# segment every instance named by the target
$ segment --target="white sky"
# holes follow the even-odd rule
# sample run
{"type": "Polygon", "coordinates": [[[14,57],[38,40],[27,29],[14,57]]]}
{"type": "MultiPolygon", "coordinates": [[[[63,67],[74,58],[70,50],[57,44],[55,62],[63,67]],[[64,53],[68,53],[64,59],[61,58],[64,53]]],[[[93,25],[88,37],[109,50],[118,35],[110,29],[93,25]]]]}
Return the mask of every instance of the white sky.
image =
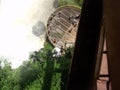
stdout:
{"type": "Polygon", "coordinates": [[[50,1],[50,0],[2,0],[1,4],[0,17],[0,56],[4,56],[8,58],[12,63],[12,67],[15,68],[19,66],[22,62],[23,60],[27,60],[29,55],[29,52],[37,50],[42,47],[43,47],[44,38],[39,38],[33,35],[32,32],[32,27],[38,20],[43,21],[46,25],[47,20],[49,16],[54,10],[52,6],[52,5],[54,0],[52,0],[51,1],[52,3],[48,3],[48,4],[45,2],[50,1]],[[47,7],[48,5],[50,6],[49,9],[47,7]],[[47,15],[46,13],[47,11],[47,15]],[[46,5],[43,5],[44,4],[46,5]]]}

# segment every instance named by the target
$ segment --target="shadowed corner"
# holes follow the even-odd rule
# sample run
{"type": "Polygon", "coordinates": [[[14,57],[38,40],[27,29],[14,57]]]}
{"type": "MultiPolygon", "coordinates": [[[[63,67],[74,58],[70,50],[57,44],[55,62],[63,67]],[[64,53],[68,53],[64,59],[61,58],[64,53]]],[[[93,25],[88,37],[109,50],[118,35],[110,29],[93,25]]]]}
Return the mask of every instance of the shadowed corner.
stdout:
{"type": "Polygon", "coordinates": [[[43,22],[39,21],[32,27],[32,31],[33,35],[35,35],[37,37],[41,36],[45,31],[45,24],[43,22]]]}

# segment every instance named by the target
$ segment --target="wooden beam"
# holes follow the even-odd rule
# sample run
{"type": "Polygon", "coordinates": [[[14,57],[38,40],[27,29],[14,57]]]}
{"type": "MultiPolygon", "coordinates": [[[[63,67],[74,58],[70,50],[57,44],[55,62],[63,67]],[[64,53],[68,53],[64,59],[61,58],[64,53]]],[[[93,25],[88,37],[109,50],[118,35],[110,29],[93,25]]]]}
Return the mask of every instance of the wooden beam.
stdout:
{"type": "Polygon", "coordinates": [[[95,67],[97,58],[98,45],[100,33],[100,29],[102,16],[102,0],[84,0],[83,6],[82,9],[81,18],[80,20],[79,27],[76,40],[74,53],[71,65],[71,69],[70,70],[68,83],[67,88],[67,90],[95,90],[94,85],[95,76],[94,78],[95,71],[95,67]]]}
{"type": "Polygon", "coordinates": [[[120,0],[115,0],[113,3],[113,0],[104,0],[104,15],[105,21],[104,19],[105,23],[106,37],[107,44],[108,54],[108,59],[109,61],[108,60],[109,69],[110,79],[112,87],[112,90],[120,90],[120,0]]]}

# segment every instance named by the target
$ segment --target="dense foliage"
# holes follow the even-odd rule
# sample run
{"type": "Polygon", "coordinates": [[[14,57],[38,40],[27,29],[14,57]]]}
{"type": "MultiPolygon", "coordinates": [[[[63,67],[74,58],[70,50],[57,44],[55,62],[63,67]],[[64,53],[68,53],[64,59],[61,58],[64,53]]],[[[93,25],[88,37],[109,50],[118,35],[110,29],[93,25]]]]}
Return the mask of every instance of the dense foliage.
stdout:
{"type": "Polygon", "coordinates": [[[49,45],[49,43],[46,43],[45,46],[45,48],[43,48],[38,51],[36,51],[30,54],[30,59],[28,61],[24,61],[22,65],[19,67],[15,69],[12,69],[10,63],[5,60],[1,60],[0,64],[0,90],[65,90],[65,86],[66,86],[68,72],[70,61],[72,50],[74,48],[69,48],[64,56],[57,58],[53,58],[52,56],[51,49],[52,51],[52,46],[49,45]],[[1,67],[2,63],[4,63],[4,66],[2,66],[1,67]]]}

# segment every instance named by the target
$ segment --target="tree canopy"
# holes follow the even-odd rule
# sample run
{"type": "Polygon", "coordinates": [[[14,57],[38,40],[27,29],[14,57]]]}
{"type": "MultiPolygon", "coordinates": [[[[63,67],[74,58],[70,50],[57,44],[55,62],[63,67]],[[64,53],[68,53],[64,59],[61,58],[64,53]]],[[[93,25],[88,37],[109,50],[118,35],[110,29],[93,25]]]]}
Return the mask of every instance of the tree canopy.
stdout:
{"type": "MultiPolygon", "coordinates": [[[[51,46],[48,47],[50,48],[43,48],[38,51],[36,51],[30,54],[30,57],[28,61],[24,61],[22,65],[19,67],[15,69],[13,69],[11,68],[11,64],[5,60],[0,60],[0,67],[2,62],[4,63],[4,66],[0,68],[0,90],[65,90],[66,82],[67,82],[67,78],[69,67],[71,56],[70,57],[72,49],[69,49],[67,50],[65,55],[60,57],[61,58],[54,58],[50,55],[52,55],[52,53],[50,49],[51,46]]],[[[46,45],[48,45],[47,43],[46,45]]]]}

